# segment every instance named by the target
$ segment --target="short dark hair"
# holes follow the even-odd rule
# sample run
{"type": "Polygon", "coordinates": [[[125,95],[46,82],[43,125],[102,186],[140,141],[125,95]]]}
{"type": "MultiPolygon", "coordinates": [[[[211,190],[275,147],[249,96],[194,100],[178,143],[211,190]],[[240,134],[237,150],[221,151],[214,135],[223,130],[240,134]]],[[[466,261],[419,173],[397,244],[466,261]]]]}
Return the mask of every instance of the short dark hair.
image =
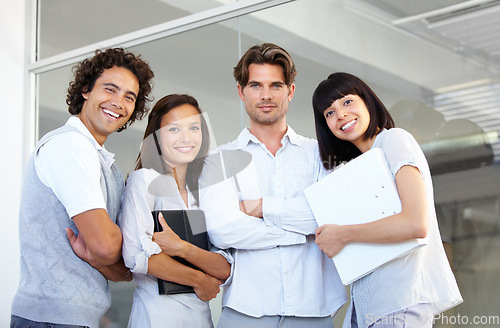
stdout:
{"type": "Polygon", "coordinates": [[[94,57],[85,59],[74,67],[73,66],[74,81],[70,82],[66,102],[70,114],[77,115],[81,112],[85,100],[81,94],[92,91],[96,81],[105,69],[110,69],[115,66],[122,67],[127,69],[137,76],[139,84],[139,92],[136,101],[134,111],[129,119],[118,131],[122,131],[136,120],[140,120],[146,116],[149,109],[146,104],[152,100],[148,96],[152,89],[153,85],[151,80],[155,76],[148,63],[144,61],[138,56],[124,50],[123,48],[113,48],[104,50],[96,50],[94,57]]]}
{"type": "Polygon", "coordinates": [[[284,81],[287,86],[289,86],[294,83],[297,72],[292,58],[286,50],[272,43],[265,43],[260,45],[256,45],[247,50],[247,51],[241,58],[238,63],[234,68],[233,73],[234,78],[241,87],[245,87],[247,85],[249,77],[249,71],[248,69],[251,64],[265,64],[278,65],[282,67],[285,81],[284,81]]]}
{"type": "Polygon", "coordinates": [[[162,117],[172,110],[182,105],[187,104],[192,105],[200,114],[201,123],[202,141],[198,155],[192,162],[188,164],[186,178],[186,182],[191,192],[197,201],[199,201],[198,184],[199,177],[202,171],[204,160],[208,153],[210,146],[210,138],[208,126],[197,101],[194,97],[186,94],[171,94],[162,98],[155,104],[148,117],[148,123],[144,134],[142,147],[138,156],[137,161],[136,170],[143,168],[153,169],[162,174],[166,174],[170,172],[170,168],[165,163],[162,158],[162,152],[156,132],[160,130],[162,117]],[[144,156],[151,157],[147,164],[143,160],[144,156]]]}
{"type": "Polygon", "coordinates": [[[356,76],[342,72],[338,72],[330,75],[318,85],[313,94],[312,101],[315,120],[316,132],[321,158],[326,169],[332,168],[334,163],[339,162],[348,161],[356,157],[361,154],[360,150],[355,146],[351,142],[339,139],[332,133],[327,124],[324,115],[324,111],[331,106],[333,102],[350,94],[359,96],[365,104],[370,116],[370,122],[366,131],[363,136],[364,140],[374,137],[383,129],[389,129],[394,127],[394,122],[389,112],[381,101],[368,85],[356,76]]]}

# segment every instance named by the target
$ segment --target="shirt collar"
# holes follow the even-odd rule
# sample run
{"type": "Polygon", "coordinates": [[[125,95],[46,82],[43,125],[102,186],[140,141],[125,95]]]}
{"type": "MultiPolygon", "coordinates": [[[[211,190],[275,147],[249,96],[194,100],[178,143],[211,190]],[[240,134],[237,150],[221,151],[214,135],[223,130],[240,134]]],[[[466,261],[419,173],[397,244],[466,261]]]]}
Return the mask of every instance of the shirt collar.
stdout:
{"type": "MultiPolygon", "coordinates": [[[[248,128],[244,128],[240,134],[237,139],[237,143],[236,148],[241,149],[245,148],[250,141],[257,144],[263,143],[259,139],[250,132],[248,128]]],[[[283,145],[287,140],[291,143],[295,145],[301,146],[302,143],[296,132],[287,124],[287,131],[281,141],[283,145]]]]}
{"type": "Polygon", "coordinates": [[[106,163],[109,167],[114,163],[114,154],[108,151],[102,146],[97,142],[89,130],[77,116],[71,116],[66,123],[66,124],[70,125],[75,128],[86,137],[91,141],[95,148],[103,158],[106,163]]]}
{"type": "Polygon", "coordinates": [[[302,146],[303,144],[302,140],[301,140],[296,132],[289,126],[288,125],[287,133],[286,131],[285,137],[288,137],[288,140],[293,144],[298,146],[302,146]]]}

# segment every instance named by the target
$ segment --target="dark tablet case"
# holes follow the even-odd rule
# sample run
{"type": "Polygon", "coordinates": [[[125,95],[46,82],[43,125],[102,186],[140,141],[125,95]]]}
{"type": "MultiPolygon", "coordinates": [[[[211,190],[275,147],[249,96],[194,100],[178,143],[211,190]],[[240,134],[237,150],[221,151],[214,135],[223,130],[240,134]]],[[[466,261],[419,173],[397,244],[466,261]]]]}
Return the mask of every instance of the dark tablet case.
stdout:
{"type": "MultiPolygon", "coordinates": [[[[209,245],[204,213],[202,210],[155,210],[152,214],[154,221],[154,232],[160,232],[163,230],[158,220],[158,215],[161,211],[165,220],[171,229],[182,239],[196,246],[205,250],[209,250],[209,245]]],[[[193,287],[179,284],[163,280],[158,278],[158,284],[159,294],[163,295],[168,294],[190,293],[194,292],[193,287]]],[[[199,270],[198,268],[182,258],[178,257],[174,257],[172,258],[185,265],[193,268],[199,270]]]]}

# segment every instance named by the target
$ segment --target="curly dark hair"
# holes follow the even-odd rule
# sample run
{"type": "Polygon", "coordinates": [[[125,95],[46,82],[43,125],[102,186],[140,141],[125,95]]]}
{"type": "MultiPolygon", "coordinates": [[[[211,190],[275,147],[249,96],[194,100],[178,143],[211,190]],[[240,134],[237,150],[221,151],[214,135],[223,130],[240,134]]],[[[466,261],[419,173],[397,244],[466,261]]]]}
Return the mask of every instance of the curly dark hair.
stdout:
{"type": "Polygon", "coordinates": [[[151,79],[155,76],[148,63],[144,61],[138,56],[126,51],[122,48],[113,48],[104,50],[96,50],[94,57],[86,59],[81,62],[73,68],[73,72],[75,79],[69,85],[66,103],[69,107],[68,110],[71,115],[78,115],[81,111],[85,100],[81,94],[92,91],[96,81],[105,69],[109,69],[115,66],[122,67],[127,69],[137,76],[139,84],[139,92],[136,101],[134,111],[129,119],[118,131],[122,131],[136,120],[140,120],[146,116],[149,110],[146,103],[153,101],[148,97],[153,87],[151,79]]]}

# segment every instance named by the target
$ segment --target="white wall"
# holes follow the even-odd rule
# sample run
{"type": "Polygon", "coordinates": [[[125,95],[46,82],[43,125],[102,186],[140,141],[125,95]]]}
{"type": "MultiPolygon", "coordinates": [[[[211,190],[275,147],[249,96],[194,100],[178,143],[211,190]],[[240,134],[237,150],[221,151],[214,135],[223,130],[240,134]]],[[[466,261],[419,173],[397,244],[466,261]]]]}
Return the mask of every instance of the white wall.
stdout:
{"type": "Polygon", "coordinates": [[[0,130],[0,142],[2,153],[0,176],[1,185],[0,190],[1,223],[0,234],[0,275],[1,279],[0,308],[0,327],[7,327],[10,320],[10,305],[17,288],[19,280],[18,211],[22,178],[25,156],[25,139],[26,131],[24,131],[24,96],[23,92],[25,48],[25,23],[26,19],[25,6],[25,1],[0,0],[0,32],[0,72],[2,72],[0,80],[0,90],[2,126],[0,130]]]}

